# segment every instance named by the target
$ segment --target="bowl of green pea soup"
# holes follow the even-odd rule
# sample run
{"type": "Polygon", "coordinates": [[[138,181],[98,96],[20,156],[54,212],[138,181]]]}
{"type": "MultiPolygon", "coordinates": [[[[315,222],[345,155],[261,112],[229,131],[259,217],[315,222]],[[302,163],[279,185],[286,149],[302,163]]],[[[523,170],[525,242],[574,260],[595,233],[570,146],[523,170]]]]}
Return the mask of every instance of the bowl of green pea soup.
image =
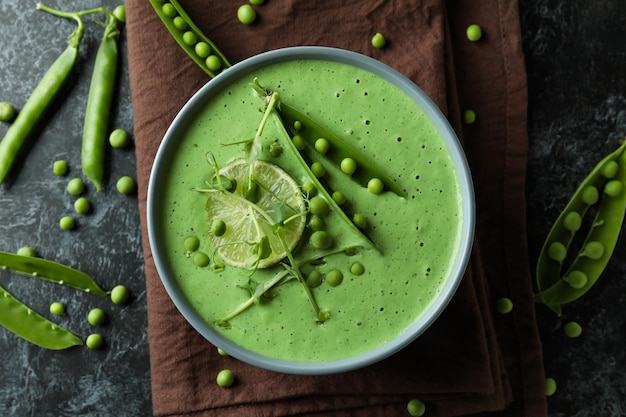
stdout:
{"type": "Polygon", "coordinates": [[[454,294],[464,274],[470,253],[475,219],[472,180],[462,148],[447,120],[421,89],[397,71],[369,57],[345,50],[322,47],[294,47],[267,52],[238,63],[211,80],[190,99],[169,127],[157,153],[149,182],[147,212],[149,240],[157,271],[171,299],[188,322],[211,343],[235,358],[265,369],[292,374],[329,374],[357,369],[382,360],[410,344],[438,318],[454,294]]]}

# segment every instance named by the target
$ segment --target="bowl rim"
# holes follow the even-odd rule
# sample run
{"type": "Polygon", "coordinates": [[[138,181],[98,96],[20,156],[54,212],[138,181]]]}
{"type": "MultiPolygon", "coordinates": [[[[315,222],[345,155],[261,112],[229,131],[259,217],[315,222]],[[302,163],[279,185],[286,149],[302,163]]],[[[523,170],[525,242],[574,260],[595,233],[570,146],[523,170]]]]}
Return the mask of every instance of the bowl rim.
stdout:
{"type": "Polygon", "coordinates": [[[264,369],[282,373],[306,375],[325,375],[359,369],[387,358],[410,344],[428,329],[446,308],[456,291],[465,273],[472,248],[475,223],[475,208],[474,191],[470,169],[462,147],[454,131],[445,116],[423,90],[401,73],[376,59],[351,51],[337,48],[318,46],[297,46],[268,51],[243,60],[224,71],[201,87],[187,102],[178,113],[168,128],[158,149],[151,170],[147,193],[146,218],[149,244],[156,269],[162,283],[176,307],[193,328],[211,343],[239,360],[264,369]],[[193,118],[198,107],[224,89],[232,82],[262,67],[283,62],[303,59],[332,61],[355,66],[375,74],[398,87],[421,107],[437,128],[448,148],[457,171],[462,198],[463,216],[460,240],[456,259],[445,284],[428,309],[397,337],[372,350],[352,357],[324,362],[297,362],[269,357],[246,349],[224,337],[202,318],[196,310],[187,304],[187,299],[175,280],[171,278],[166,255],[159,240],[155,219],[159,218],[157,204],[160,189],[156,186],[166,174],[158,167],[164,164],[171,149],[175,149],[178,143],[176,132],[186,125],[187,120],[193,118]]]}

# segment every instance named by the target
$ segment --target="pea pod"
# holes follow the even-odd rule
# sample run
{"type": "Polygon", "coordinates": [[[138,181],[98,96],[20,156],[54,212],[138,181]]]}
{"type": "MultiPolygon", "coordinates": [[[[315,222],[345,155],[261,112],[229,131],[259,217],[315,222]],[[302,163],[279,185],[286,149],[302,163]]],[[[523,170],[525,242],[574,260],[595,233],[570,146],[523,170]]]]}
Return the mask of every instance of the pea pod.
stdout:
{"type": "MultiPolygon", "coordinates": [[[[84,25],[78,15],[72,15],[78,25],[68,38],[68,45],[47,71],[39,83],[33,91],[12,124],[8,129],[0,144],[0,184],[4,181],[32,131],[58,95],[73,69],[77,60],[79,50],[79,46],[84,34],[84,25]]],[[[39,9],[45,10],[46,6],[38,4],[39,9]]]]}
{"type": "Polygon", "coordinates": [[[97,295],[106,295],[106,293],[90,276],[82,272],[62,264],[52,261],[36,257],[19,255],[11,253],[0,251],[0,268],[9,270],[26,275],[65,285],[97,295]]]}
{"type": "Polygon", "coordinates": [[[211,77],[215,77],[223,69],[230,67],[230,63],[213,42],[196,26],[177,0],[150,0],[151,5],[170,33],[179,45],[199,67],[211,77]]]}
{"type": "Polygon", "coordinates": [[[59,350],[83,344],[82,339],[68,330],[54,323],[39,315],[9,293],[4,288],[0,287],[0,324],[15,334],[41,347],[54,350],[59,350]]]}
{"type": "Polygon", "coordinates": [[[82,170],[95,186],[97,191],[101,191],[104,173],[106,144],[108,136],[108,127],[111,104],[113,99],[115,82],[118,64],[118,48],[117,41],[120,35],[118,27],[119,22],[113,14],[107,12],[104,34],[97,52],[89,90],[84,121],[81,158],[82,170]]]}
{"type": "Polygon", "coordinates": [[[576,300],[584,294],[595,284],[608,263],[617,242],[626,210],[626,142],[615,151],[599,162],[581,184],[553,226],[545,242],[537,263],[537,283],[539,291],[534,300],[548,305],[557,314],[561,315],[561,305],[576,300]],[[579,252],[565,273],[561,274],[566,254],[576,233],[580,228],[580,220],[590,207],[598,206],[595,218],[579,252]]]}

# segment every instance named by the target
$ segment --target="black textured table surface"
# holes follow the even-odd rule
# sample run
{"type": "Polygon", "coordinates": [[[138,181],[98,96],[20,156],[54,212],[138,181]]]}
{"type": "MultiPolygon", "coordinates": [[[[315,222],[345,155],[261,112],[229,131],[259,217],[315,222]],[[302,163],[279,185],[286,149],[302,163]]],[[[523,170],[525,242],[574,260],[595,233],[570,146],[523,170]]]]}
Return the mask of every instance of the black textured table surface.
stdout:
{"type": "MultiPolygon", "coordinates": [[[[0,285],[37,311],[79,334],[101,333],[105,339],[105,349],[74,348],[63,352],[48,351],[35,346],[0,328],[0,414],[20,416],[151,416],[151,403],[143,258],[136,196],[124,196],[115,190],[115,181],[122,175],[134,176],[134,149],[107,149],[106,189],[98,194],[89,183],[85,195],[93,206],[87,215],[74,214],[73,198],[64,190],[70,178],[83,176],[80,170],[80,147],[85,104],[96,50],[103,30],[86,17],[87,29],[77,70],[65,93],[31,141],[28,153],[21,158],[11,176],[0,189],[0,250],[14,252],[25,245],[35,248],[39,256],[65,263],[92,275],[107,290],[120,283],[131,289],[131,303],[125,306],[114,305],[109,299],[0,270],[0,285]],[[87,314],[93,307],[103,308],[109,320],[97,328],[87,323],[87,314]],[[71,166],[67,177],[57,177],[52,172],[52,162],[63,158],[71,166]],[[52,301],[64,302],[68,315],[56,318],[47,312],[52,301]],[[65,215],[74,215],[78,225],[73,231],[60,230],[58,222],[65,215]]],[[[534,264],[548,229],[586,173],[626,135],[626,3],[622,0],[604,0],[590,3],[580,0],[519,0],[529,81],[528,234],[531,260],[534,264]]],[[[626,416],[626,262],[626,237],[623,231],[611,262],[598,283],[580,300],[567,306],[561,318],[539,305],[537,309],[544,347],[546,374],[557,381],[558,391],[549,400],[550,416],[626,416]],[[584,330],[576,340],[566,337],[561,327],[568,321],[578,321],[584,330]]],[[[48,67],[65,47],[74,23],[35,11],[35,1],[18,2],[0,0],[0,99],[21,106],[48,67]]],[[[125,38],[121,39],[121,73],[110,127],[132,131],[133,122],[127,68],[125,38]]],[[[81,1],[81,9],[102,5],[112,9],[119,3],[109,0],[81,1]]],[[[4,135],[8,125],[0,123],[0,135],[4,135]]],[[[51,0],[51,5],[64,5],[51,0]]]]}

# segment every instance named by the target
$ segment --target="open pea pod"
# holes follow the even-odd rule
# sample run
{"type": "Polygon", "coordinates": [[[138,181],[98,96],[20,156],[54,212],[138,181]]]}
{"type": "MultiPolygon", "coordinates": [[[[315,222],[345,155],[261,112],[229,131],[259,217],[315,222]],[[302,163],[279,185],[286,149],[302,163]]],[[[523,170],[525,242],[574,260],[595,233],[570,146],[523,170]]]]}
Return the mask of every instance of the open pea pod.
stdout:
{"type": "Polygon", "coordinates": [[[9,293],[4,288],[0,287],[0,324],[18,336],[46,349],[59,350],[83,344],[82,339],[68,330],[54,323],[39,315],[9,293]]]}
{"type": "Polygon", "coordinates": [[[89,275],[68,266],[52,261],[36,257],[19,255],[11,253],[0,251],[0,268],[10,270],[22,274],[69,286],[83,291],[98,295],[106,295],[106,293],[89,275]]]}
{"type": "Polygon", "coordinates": [[[626,141],[614,152],[603,159],[584,180],[554,225],[546,240],[537,264],[537,282],[539,290],[535,297],[536,301],[546,304],[558,314],[562,314],[560,305],[576,300],[589,290],[598,279],[606,266],[615,248],[626,211],[626,141]],[[563,249],[569,249],[573,237],[580,226],[579,221],[572,221],[572,212],[582,217],[588,208],[597,205],[596,215],[580,251],[565,273],[561,275],[564,257],[563,249]],[[578,282],[574,283],[574,276],[578,282]]]}

